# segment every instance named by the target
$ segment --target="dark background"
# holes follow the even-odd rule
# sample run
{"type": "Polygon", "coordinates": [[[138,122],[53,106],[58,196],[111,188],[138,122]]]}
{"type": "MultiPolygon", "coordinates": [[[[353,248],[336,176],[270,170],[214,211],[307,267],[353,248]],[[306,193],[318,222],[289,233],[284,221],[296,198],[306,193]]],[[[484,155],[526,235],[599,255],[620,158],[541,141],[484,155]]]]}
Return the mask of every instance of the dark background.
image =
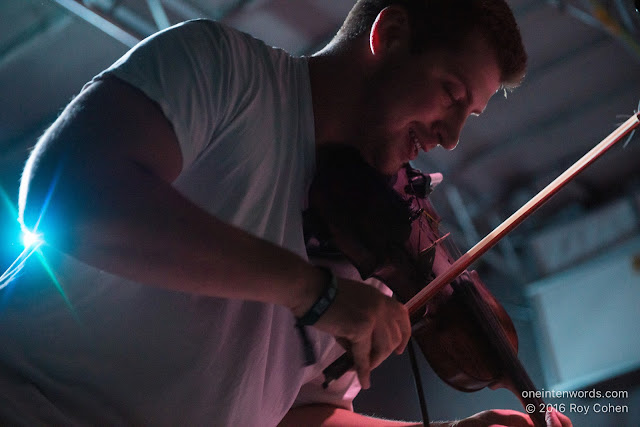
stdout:
{"type": "MultiPolygon", "coordinates": [[[[638,375],[640,344],[637,337],[639,288],[638,202],[640,193],[640,144],[637,136],[626,146],[612,149],[474,266],[513,318],[520,335],[522,360],[540,389],[625,390],[630,394],[622,399],[548,399],[548,403],[562,405],[579,426],[637,425],[640,418],[640,397],[638,375]],[[626,405],[628,412],[593,414],[595,403],[626,405]],[[591,407],[589,415],[569,413],[568,405],[575,402],[591,407]]],[[[445,182],[433,195],[434,204],[463,251],[470,247],[632,114],[640,98],[640,18],[631,0],[576,1],[511,0],[531,59],[525,84],[507,97],[495,96],[482,118],[471,118],[456,151],[436,150],[420,157],[414,165],[426,171],[445,173],[445,182]]],[[[245,1],[192,0],[96,0],[84,4],[71,0],[23,0],[0,2],[0,236],[0,259],[6,267],[21,250],[16,215],[18,183],[22,166],[37,137],[90,78],[120,57],[133,43],[167,25],[198,17],[218,19],[296,54],[309,54],[326,44],[354,2],[341,0],[267,0],[245,1]]],[[[415,418],[419,415],[405,356],[393,358],[374,374],[372,391],[363,392],[356,402],[357,409],[393,417],[415,418]]],[[[423,366],[431,412],[434,418],[459,418],[490,407],[520,407],[515,398],[506,391],[485,391],[467,396],[446,387],[423,366]]]]}

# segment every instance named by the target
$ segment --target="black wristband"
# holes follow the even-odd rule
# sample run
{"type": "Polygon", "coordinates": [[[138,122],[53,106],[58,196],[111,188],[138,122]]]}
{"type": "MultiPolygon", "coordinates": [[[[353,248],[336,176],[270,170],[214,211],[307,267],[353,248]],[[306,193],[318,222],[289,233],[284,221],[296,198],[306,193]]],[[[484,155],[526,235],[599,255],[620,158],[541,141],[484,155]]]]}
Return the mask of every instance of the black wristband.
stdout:
{"type": "Polygon", "coordinates": [[[309,326],[315,324],[318,320],[327,310],[331,304],[335,299],[337,295],[337,279],[330,269],[325,267],[319,266],[318,268],[323,271],[326,278],[326,285],[323,292],[312,306],[304,315],[297,319],[296,326],[309,326]]]}
{"type": "Polygon", "coordinates": [[[319,267],[324,272],[326,279],[326,286],[323,292],[309,310],[302,316],[298,318],[295,325],[299,332],[302,342],[306,367],[316,363],[316,357],[313,345],[306,333],[305,326],[309,326],[315,324],[318,320],[326,311],[335,299],[337,294],[337,280],[331,270],[325,267],[319,267]]]}

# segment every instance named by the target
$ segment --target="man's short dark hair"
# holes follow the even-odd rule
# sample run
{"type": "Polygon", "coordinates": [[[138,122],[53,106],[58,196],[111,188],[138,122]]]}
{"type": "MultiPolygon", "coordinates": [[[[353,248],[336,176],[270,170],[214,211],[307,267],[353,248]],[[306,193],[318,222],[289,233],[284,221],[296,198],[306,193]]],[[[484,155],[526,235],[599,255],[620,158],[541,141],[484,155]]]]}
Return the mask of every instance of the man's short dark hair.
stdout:
{"type": "Polygon", "coordinates": [[[515,87],[520,83],[525,73],[527,58],[518,26],[511,10],[505,0],[359,0],[351,10],[343,25],[336,36],[336,41],[353,39],[369,31],[380,11],[391,5],[400,5],[407,10],[412,34],[411,49],[413,53],[421,53],[436,48],[461,49],[471,36],[481,33],[493,49],[501,72],[501,81],[504,87],[515,87]]]}

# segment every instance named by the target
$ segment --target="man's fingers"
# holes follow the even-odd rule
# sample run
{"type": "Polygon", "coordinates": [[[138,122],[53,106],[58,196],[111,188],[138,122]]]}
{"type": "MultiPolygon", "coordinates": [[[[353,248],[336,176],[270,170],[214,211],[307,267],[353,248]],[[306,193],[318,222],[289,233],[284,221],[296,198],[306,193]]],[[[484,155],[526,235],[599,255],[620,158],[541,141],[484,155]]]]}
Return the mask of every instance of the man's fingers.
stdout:
{"type": "Polygon", "coordinates": [[[572,427],[572,423],[569,418],[565,415],[561,413],[550,407],[547,411],[545,415],[545,420],[548,427],[572,427]]]}
{"type": "Polygon", "coordinates": [[[393,351],[401,353],[407,345],[411,332],[409,317],[406,308],[399,302],[385,295],[378,290],[368,285],[358,282],[345,279],[341,279],[339,283],[340,292],[334,302],[314,326],[335,336],[345,348],[351,351],[360,382],[363,388],[368,388],[370,371],[381,364],[393,351]],[[346,345],[344,339],[351,343],[346,345]]]}
{"type": "Polygon", "coordinates": [[[387,357],[393,349],[392,344],[398,341],[397,331],[392,330],[397,328],[391,324],[389,328],[385,328],[380,331],[375,331],[372,340],[371,350],[369,356],[371,369],[377,368],[387,357]]]}
{"type": "Polygon", "coordinates": [[[406,310],[403,305],[394,300],[389,300],[390,304],[387,317],[383,319],[379,319],[373,331],[372,344],[370,362],[372,370],[376,368],[394,351],[399,354],[403,352],[410,338],[411,332],[410,322],[406,310]]]}
{"type": "Polygon", "coordinates": [[[370,387],[370,373],[371,369],[370,362],[371,342],[371,338],[369,337],[358,343],[352,343],[351,349],[359,380],[362,388],[367,389],[370,387]]]}
{"type": "Polygon", "coordinates": [[[401,333],[401,342],[399,346],[395,350],[397,354],[403,353],[411,337],[411,325],[408,314],[406,310],[403,305],[403,314],[400,319],[400,323],[399,325],[401,333]]]}

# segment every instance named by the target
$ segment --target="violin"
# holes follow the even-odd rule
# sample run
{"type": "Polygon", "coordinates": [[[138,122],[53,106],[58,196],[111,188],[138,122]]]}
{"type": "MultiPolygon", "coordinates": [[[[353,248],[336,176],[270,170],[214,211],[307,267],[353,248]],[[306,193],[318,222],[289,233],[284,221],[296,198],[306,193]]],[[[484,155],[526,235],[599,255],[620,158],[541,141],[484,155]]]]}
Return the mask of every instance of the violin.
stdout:
{"type": "MultiPolygon", "coordinates": [[[[332,144],[317,151],[317,172],[309,194],[309,208],[305,213],[305,236],[310,257],[335,257],[341,254],[357,269],[363,280],[372,277],[379,279],[390,288],[401,302],[407,303],[438,275],[447,270],[454,261],[444,244],[448,237],[439,235],[438,225],[440,220],[427,197],[431,189],[431,177],[407,165],[394,177],[383,176],[364,161],[356,150],[332,144]]],[[[536,389],[517,357],[517,337],[515,329],[507,313],[481,282],[476,272],[465,272],[434,295],[421,309],[411,313],[412,336],[436,374],[448,384],[462,391],[476,391],[486,387],[505,387],[517,395],[523,405],[535,408],[531,416],[537,426],[545,426],[543,402],[538,398],[525,399],[522,392],[536,389]]],[[[354,363],[348,352],[325,370],[325,386],[351,368],[354,363]]]]}
{"type": "MultiPolygon", "coordinates": [[[[318,150],[316,176],[309,193],[309,208],[304,214],[305,238],[310,256],[346,257],[357,269],[363,280],[373,276],[383,281],[405,305],[412,319],[412,334],[435,372],[447,383],[463,391],[474,391],[486,387],[504,387],[515,393],[530,414],[535,425],[545,426],[544,403],[539,399],[525,399],[522,391],[536,389],[517,358],[517,336],[512,323],[505,311],[482,283],[475,272],[466,269],[564,186],[640,124],[640,112],[636,112],[622,124],[467,252],[454,261],[441,243],[447,237],[438,235],[438,217],[427,199],[431,186],[431,177],[407,166],[394,177],[383,176],[363,161],[357,150],[338,145],[329,145],[318,150]]],[[[353,361],[348,352],[324,370],[326,386],[353,366],[353,361]]]]}
{"type": "MultiPolygon", "coordinates": [[[[414,323],[413,335],[429,337],[421,348],[440,377],[455,387],[465,390],[502,386],[516,393],[523,404],[544,408],[540,400],[528,404],[517,391],[535,389],[517,358],[517,339],[510,319],[473,272],[466,272],[466,268],[479,258],[580,173],[640,125],[640,112],[636,111],[629,118],[484,238],[429,282],[434,275],[439,238],[430,237],[431,246],[420,245],[423,234],[418,234],[418,245],[412,246],[412,226],[423,213],[429,218],[437,218],[426,199],[427,176],[406,167],[406,183],[398,179],[394,189],[390,177],[382,176],[365,163],[357,152],[331,145],[318,153],[318,173],[311,188],[309,209],[305,214],[305,239],[316,243],[308,246],[309,256],[342,253],[354,264],[363,279],[376,276],[389,285],[402,302],[409,298],[405,305],[414,323]],[[441,346],[431,350],[428,343],[453,322],[433,319],[444,319],[448,315],[439,313],[453,313],[460,305],[472,321],[457,330],[469,331],[477,327],[474,338],[486,340],[488,347],[485,351],[473,344],[478,356],[463,360],[474,369],[458,370],[462,363],[449,355],[468,350],[460,347],[442,357],[441,346]],[[412,207],[419,198],[418,208],[412,207]]],[[[347,352],[324,371],[326,379],[325,384],[340,376],[354,364],[350,356],[347,352]]],[[[444,334],[447,344],[466,342],[452,333],[444,334]]],[[[535,410],[532,419],[537,425],[545,425],[543,414],[535,410]]],[[[424,221],[420,221],[418,229],[423,230],[424,221]]]]}

